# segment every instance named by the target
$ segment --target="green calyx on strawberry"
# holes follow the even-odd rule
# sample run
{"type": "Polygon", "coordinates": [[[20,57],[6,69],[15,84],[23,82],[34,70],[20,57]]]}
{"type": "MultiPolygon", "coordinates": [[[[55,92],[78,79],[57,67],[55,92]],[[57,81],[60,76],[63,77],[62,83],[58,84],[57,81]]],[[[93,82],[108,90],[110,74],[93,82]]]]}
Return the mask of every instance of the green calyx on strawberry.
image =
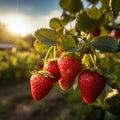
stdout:
{"type": "Polygon", "coordinates": [[[49,72],[49,73],[55,77],[54,79],[53,77],[53,81],[56,82],[60,79],[61,76],[60,71],[58,66],[58,62],[55,60],[51,61],[50,61],[46,64],[45,69],[45,71],[49,72]]]}
{"type": "Polygon", "coordinates": [[[100,94],[104,88],[106,84],[105,78],[104,76],[100,74],[96,71],[84,70],[86,71],[81,72],[78,78],[78,84],[81,91],[82,97],[84,101],[88,104],[90,104],[94,102],[100,94]]]}
{"type": "Polygon", "coordinates": [[[70,56],[61,56],[58,62],[59,67],[61,75],[61,79],[59,81],[59,85],[62,90],[68,90],[73,84],[75,80],[75,78],[81,70],[82,69],[82,65],[80,60],[74,57],[73,58],[70,54],[70,56]]]}
{"type": "Polygon", "coordinates": [[[32,96],[35,101],[36,101],[40,100],[46,96],[51,90],[53,86],[53,78],[48,73],[42,72],[38,72],[40,73],[36,73],[31,76],[30,81],[32,96]]]}

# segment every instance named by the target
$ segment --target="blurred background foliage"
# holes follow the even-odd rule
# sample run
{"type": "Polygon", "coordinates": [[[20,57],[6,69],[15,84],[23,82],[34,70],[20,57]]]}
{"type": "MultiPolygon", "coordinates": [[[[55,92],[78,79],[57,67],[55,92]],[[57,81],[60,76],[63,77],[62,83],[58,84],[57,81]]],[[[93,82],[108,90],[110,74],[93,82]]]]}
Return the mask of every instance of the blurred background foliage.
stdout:
{"type": "Polygon", "coordinates": [[[21,36],[10,33],[7,28],[7,25],[0,23],[1,24],[0,29],[0,84],[1,87],[5,85],[11,85],[14,83],[18,83],[22,81],[28,80],[30,75],[30,71],[32,71],[34,70],[42,67],[42,63],[41,54],[36,51],[33,47],[33,43],[35,39],[35,37],[34,36],[30,34],[26,36],[21,36]]]}

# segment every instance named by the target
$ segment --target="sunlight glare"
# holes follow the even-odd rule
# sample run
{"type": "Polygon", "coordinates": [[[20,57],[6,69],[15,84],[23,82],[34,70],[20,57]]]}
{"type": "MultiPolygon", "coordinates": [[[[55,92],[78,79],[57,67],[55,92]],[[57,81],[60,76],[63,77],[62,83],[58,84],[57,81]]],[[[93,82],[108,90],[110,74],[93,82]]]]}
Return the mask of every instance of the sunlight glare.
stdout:
{"type": "Polygon", "coordinates": [[[29,24],[27,22],[27,17],[22,15],[9,15],[7,19],[7,23],[9,31],[15,34],[19,34],[18,35],[24,36],[30,33],[29,24]]]}
{"type": "Polygon", "coordinates": [[[15,22],[17,21],[13,22],[15,21],[11,22],[8,26],[8,27],[10,31],[11,32],[17,34],[19,34],[23,36],[27,34],[28,34],[28,32],[26,24],[23,22],[15,22]]]}

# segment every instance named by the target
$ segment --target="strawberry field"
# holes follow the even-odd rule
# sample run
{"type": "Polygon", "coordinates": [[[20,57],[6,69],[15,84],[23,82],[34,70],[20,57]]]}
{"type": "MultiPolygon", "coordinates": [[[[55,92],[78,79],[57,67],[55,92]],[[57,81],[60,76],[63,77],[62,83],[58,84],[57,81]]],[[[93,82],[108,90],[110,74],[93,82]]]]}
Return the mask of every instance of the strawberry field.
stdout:
{"type": "MultiPolygon", "coordinates": [[[[119,0],[87,0],[90,4],[86,7],[82,1],[78,0],[60,0],[59,4],[63,12],[62,13],[59,18],[52,18],[49,22],[49,28],[39,28],[36,30],[34,35],[36,39],[33,44],[34,49],[30,50],[26,52],[12,52],[8,53],[7,52],[8,56],[0,58],[2,61],[0,68],[2,72],[0,78],[3,86],[12,81],[16,83],[15,78],[19,81],[27,79],[27,83],[23,84],[20,88],[20,90],[23,88],[23,91],[17,91],[21,101],[16,102],[18,105],[13,104],[13,99],[7,97],[7,101],[3,98],[0,107],[1,113],[7,113],[8,109],[14,108],[14,111],[21,110],[21,114],[26,117],[19,118],[19,119],[32,120],[36,119],[47,120],[89,120],[120,120],[120,4],[119,0]],[[24,86],[27,86],[25,90],[24,92],[24,86]],[[10,99],[11,105],[8,101],[10,99]],[[9,74],[5,74],[8,72],[9,70],[9,74]],[[28,75],[28,70],[30,72],[28,75]],[[24,112],[26,112],[26,116],[25,115],[24,112]]],[[[12,118],[14,112],[6,114],[12,118]]],[[[1,56],[6,53],[0,52],[1,56]]],[[[17,114],[21,115],[17,113],[15,119],[17,119],[17,114]]],[[[1,116],[5,119],[7,117],[1,116]]]]}
{"type": "Polygon", "coordinates": [[[31,55],[29,51],[19,51],[19,50],[15,52],[9,51],[1,51],[0,54],[0,64],[1,62],[0,70],[0,74],[1,86],[5,86],[9,84],[10,85],[19,83],[23,81],[25,81],[29,79],[30,73],[31,70],[40,68],[40,65],[42,65],[42,62],[39,60],[41,59],[38,53],[37,53],[33,51],[33,52],[31,55]]]}

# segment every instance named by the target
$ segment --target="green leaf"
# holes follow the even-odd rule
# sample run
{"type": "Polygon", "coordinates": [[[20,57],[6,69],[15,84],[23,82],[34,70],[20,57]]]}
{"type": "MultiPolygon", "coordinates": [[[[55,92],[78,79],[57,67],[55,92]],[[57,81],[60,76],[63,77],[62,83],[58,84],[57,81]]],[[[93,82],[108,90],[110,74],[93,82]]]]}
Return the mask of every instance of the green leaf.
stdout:
{"type": "MultiPolygon", "coordinates": [[[[119,81],[120,77],[120,73],[119,75],[120,71],[120,68],[119,63],[113,60],[113,59],[109,61],[107,61],[107,64],[109,64],[109,69],[107,65],[107,74],[108,72],[107,78],[109,79],[107,83],[113,88],[118,89],[120,89],[120,79],[119,81]]],[[[114,54],[112,57],[114,57],[114,60],[115,58],[114,54]]],[[[104,60],[104,62],[105,62],[105,61],[104,60]]]]}
{"type": "MultiPolygon", "coordinates": [[[[40,42],[41,41],[35,40],[34,45],[35,48],[40,54],[43,59],[45,58],[45,56],[50,48],[51,48],[51,46],[49,46],[40,42]]],[[[54,55],[54,53],[53,55],[54,51],[55,50],[51,49],[48,56],[47,57],[47,61],[49,59],[53,59],[54,55]]],[[[52,47],[52,48],[53,48],[54,47],[52,47]]]]}
{"type": "Polygon", "coordinates": [[[105,110],[108,108],[108,105],[105,101],[105,99],[108,93],[112,92],[112,88],[107,85],[106,85],[104,89],[97,99],[99,105],[105,110]]]}
{"type": "Polygon", "coordinates": [[[75,47],[70,47],[67,49],[63,50],[63,52],[77,52],[81,50],[83,48],[81,46],[77,46],[75,47]]]}
{"type": "Polygon", "coordinates": [[[74,20],[75,18],[76,17],[71,15],[67,15],[63,17],[62,18],[61,20],[64,25],[68,25],[66,24],[74,20]]]}
{"type": "Polygon", "coordinates": [[[110,86],[106,85],[106,86],[100,95],[97,100],[98,100],[98,103],[103,109],[108,111],[112,113],[112,114],[119,115],[120,115],[120,106],[119,108],[120,104],[120,94],[117,89],[112,89],[110,86]]]}
{"type": "Polygon", "coordinates": [[[109,2],[111,0],[102,0],[102,9],[106,9],[109,13],[110,9],[109,2]]]}
{"type": "Polygon", "coordinates": [[[90,8],[92,9],[81,10],[78,15],[76,19],[77,23],[77,28],[82,31],[88,34],[88,33],[92,31],[96,28],[103,24],[105,19],[105,12],[104,14],[103,10],[95,8],[90,8]]]}
{"type": "Polygon", "coordinates": [[[44,29],[46,28],[42,29],[37,29],[39,30],[35,31],[35,35],[40,42],[45,44],[49,46],[55,46],[56,44],[55,39],[56,41],[57,35],[58,34],[54,31],[50,29],[44,29]]]}
{"type": "Polygon", "coordinates": [[[49,24],[52,29],[59,30],[64,28],[64,25],[60,19],[56,18],[53,18],[51,19],[49,24]]]}
{"type": "Polygon", "coordinates": [[[45,44],[39,42],[41,41],[35,40],[34,45],[35,49],[39,52],[43,53],[44,55],[48,50],[49,48],[50,47],[45,44]]]}
{"type": "Polygon", "coordinates": [[[111,92],[113,93],[109,93],[106,98],[106,103],[107,101],[108,106],[107,110],[113,114],[118,115],[120,115],[120,94],[116,91],[118,90],[113,89],[115,90],[111,92]]]}
{"type": "Polygon", "coordinates": [[[111,8],[115,17],[117,17],[120,11],[120,0],[111,0],[109,5],[110,5],[111,8]]]}
{"type": "Polygon", "coordinates": [[[118,45],[117,41],[112,38],[113,37],[105,36],[100,36],[102,37],[98,37],[94,39],[95,40],[90,43],[95,49],[102,51],[100,52],[114,52],[118,49],[118,45]]]}
{"type": "Polygon", "coordinates": [[[83,60],[83,64],[87,67],[91,66],[93,64],[91,60],[90,54],[85,54],[83,60]]]}
{"type": "Polygon", "coordinates": [[[118,116],[114,115],[107,111],[106,111],[104,120],[120,120],[120,115],[118,116]]]}
{"type": "Polygon", "coordinates": [[[63,9],[63,10],[67,11],[71,13],[76,13],[80,11],[83,7],[82,2],[79,0],[60,0],[60,5],[63,9]]]}
{"type": "Polygon", "coordinates": [[[76,45],[75,41],[72,36],[68,35],[61,35],[57,40],[57,45],[58,49],[62,50],[64,52],[75,52],[80,50],[82,48],[80,46],[76,46],[76,45]]]}
{"type": "Polygon", "coordinates": [[[115,26],[112,26],[107,24],[103,26],[105,27],[105,29],[109,31],[111,31],[115,29],[119,29],[115,26]]]}
{"type": "Polygon", "coordinates": [[[69,22],[75,19],[75,17],[73,16],[67,15],[62,17],[61,18],[61,19],[56,18],[52,18],[49,23],[49,26],[53,29],[57,31],[63,30],[65,25],[69,22]]]}

